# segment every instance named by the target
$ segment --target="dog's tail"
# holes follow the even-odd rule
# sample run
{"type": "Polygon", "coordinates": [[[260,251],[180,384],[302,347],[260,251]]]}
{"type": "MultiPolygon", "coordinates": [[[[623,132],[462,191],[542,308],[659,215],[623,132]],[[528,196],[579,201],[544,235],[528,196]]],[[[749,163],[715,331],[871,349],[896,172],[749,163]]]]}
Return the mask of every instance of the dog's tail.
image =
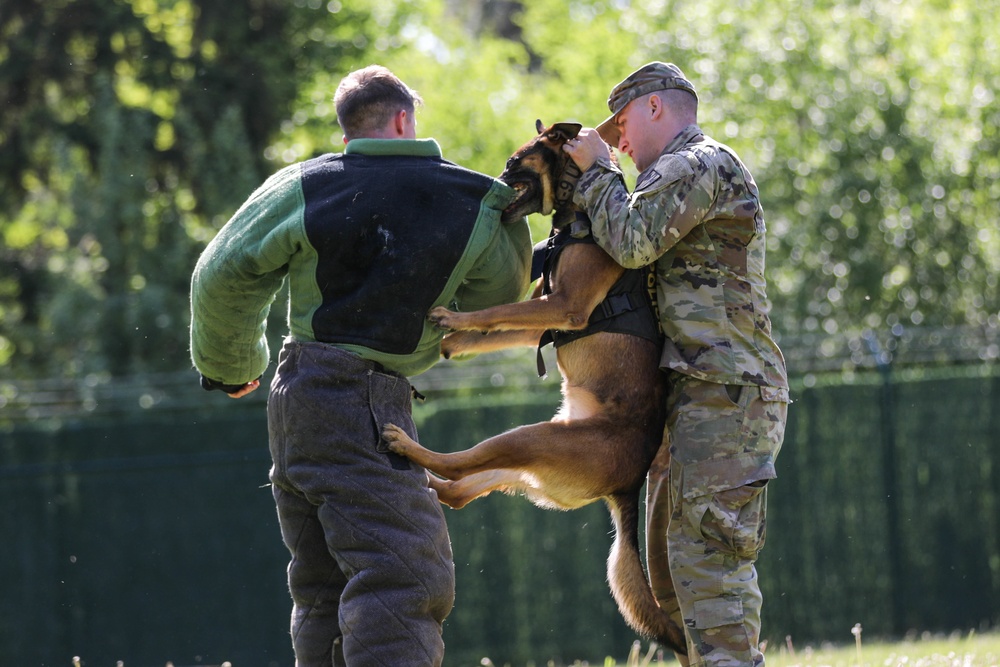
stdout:
{"type": "Polygon", "coordinates": [[[618,494],[605,499],[615,525],[615,536],[608,559],[607,573],[612,594],[622,615],[630,627],[642,635],[667,647],[682,656],[687,654],[685,634],[681,626],[671,618],[670,611],[661,607],[652,592],[641,561],[638,539],[638,527],[639,515],[638,506],[639,490],[628,493],[618,494]]]}

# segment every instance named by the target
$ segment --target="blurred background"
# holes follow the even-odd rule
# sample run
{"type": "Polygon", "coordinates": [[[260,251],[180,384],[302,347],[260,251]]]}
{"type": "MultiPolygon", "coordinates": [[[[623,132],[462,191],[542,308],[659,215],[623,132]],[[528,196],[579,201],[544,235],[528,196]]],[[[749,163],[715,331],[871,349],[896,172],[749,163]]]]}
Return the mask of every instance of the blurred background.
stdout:
{"type": "MultiPolygon", "coordinates": [[[[284,165],[343,147],[331,96],[344,73],[371,63],[385,64],[424,96],[417,134],[437,138],[447,159],[497,175],[512,151],[534,134],[535,119],[595,124],[607,115],[606,94],[625,75],[651,59],[678,63],[699,90],[702,128],[737,150],[758,180],[768,225],[768,278],[773,320],[793,381],[789,428],[771,494],[768,544],[760,560],[768,643],[852,640],[850,629],[859,621],[868,636],[992,628],[1000,613],[1000,133],[1000,6],[997,2],[721,0],[327,0],[5,0],[0,7],[0,507],[0,657],[5,665],[63,665],[77,654],[89,665],[291,664],[285,560],[267,484],[265,391],[239,402],[201,391],[187,355],[188,284],[198,253],[257,185],[284,165]]],[[[445,628],[449,665],[567,663],[626,655],[635,636],[619,620],[603,576],[611,522],[600,504],[572,513],[546,512],[501,495],[449,514],[459,579],[459,601],[445,628]]],[[[413,381],[429,398],[414,409],[423,441],[439,450],[463,448],[508,427],[549,418],[558,404],[558,378],[537,379],[531,350],[442,365],[413,381]]],[[[273,350],[281,343],[285,306],[279,297],[269,323],[273,350]]],[[[547,235],[547,218],[531,221],[536,241],[547,235]]]]}

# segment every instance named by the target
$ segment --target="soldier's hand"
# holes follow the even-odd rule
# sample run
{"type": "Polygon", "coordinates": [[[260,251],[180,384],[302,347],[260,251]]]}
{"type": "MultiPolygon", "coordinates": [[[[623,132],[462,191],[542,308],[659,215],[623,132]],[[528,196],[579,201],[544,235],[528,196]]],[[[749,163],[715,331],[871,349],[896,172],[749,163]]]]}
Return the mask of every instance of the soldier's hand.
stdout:
{"type": "Polygon", "coordinates": [[[240,398],[256,390],[260,385],[260,380],[254,380],[247,383],[237,391],[226,395],[232,398],[240,398]]]}
{"type": "Polygon", "coordinates": [[[587,171],[601,156],[611,160],[610,148],[593,128],[583,128],[575,139],[568,140],[563,148],[582,172],[587,171]]]}

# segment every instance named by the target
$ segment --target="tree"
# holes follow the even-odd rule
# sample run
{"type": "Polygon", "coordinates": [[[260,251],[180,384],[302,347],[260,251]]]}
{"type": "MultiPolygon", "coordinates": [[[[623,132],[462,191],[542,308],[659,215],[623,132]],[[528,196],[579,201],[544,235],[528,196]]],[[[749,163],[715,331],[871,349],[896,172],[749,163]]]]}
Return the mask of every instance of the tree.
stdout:
{"type": "Polygon", "coordinates": [[[187,358],[187,283],[199,250],[275,164],[264,155],[279,127],[290,118],[301,83],[365,53],[382,27],[365,3],[298,6],[276,0],[250,0],[222,5],[189,0],[159,1],[72,0],[64,3],[12,0],[0,12],[0,32],[4,37],[0,61],[0,95],[6,111],[0,119],[0,234],[4,240],[0,255],[0,363],[6,375],[55,375],[106,372],[113,374],[175,369],[187,358]]]}

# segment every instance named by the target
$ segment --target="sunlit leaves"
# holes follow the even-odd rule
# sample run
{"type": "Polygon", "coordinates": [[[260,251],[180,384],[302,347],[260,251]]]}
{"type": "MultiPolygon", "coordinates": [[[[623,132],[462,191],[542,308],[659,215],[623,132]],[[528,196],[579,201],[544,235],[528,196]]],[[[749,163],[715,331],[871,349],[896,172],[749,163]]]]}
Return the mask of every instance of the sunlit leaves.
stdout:
{"type": "Polygon", "coordinates": [[[194,26],[198,11],[198,7],[188,0],[131,0],[130,4],[134,13],[143,20],[144,25],[150,33],[170,46],[176,57],[183,59],[191,56],[194,26]]]}

